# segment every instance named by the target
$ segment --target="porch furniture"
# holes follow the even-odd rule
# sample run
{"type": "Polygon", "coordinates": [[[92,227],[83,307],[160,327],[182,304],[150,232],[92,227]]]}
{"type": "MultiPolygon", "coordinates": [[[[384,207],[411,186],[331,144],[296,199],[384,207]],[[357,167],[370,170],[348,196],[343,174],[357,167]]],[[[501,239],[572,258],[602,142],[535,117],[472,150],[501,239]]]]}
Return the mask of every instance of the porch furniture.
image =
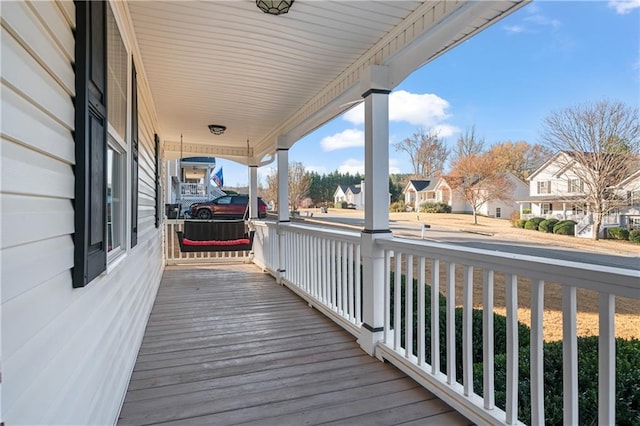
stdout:
{"type": "Polygon", "coordinates": [[[184,230],[177,232],[181,252],[195,252],[242,251],[251,250],[254,236],[254,230],[248,231],[244,220],[210,220],[206,221],[196,220],[186,220],[184,223],[184,230]]]}

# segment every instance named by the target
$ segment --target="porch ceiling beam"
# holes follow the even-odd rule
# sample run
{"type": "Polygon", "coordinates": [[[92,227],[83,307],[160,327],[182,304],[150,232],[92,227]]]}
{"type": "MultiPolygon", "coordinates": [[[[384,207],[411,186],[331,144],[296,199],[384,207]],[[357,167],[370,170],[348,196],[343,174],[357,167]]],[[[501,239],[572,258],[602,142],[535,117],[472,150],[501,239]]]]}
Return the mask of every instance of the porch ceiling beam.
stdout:
{"type": "Polygon", "coordinates": [[[165,154],[165,158],[170,159],[175,158],[179,158],[181,153],[190,155],[195,154],[199,156],[209,156],[225,158],[247,165],[253,160],[254,147],[240,147],[213,145],[209,145],[189,143],[182,143],[178,141],[168,141],[164,140],[163,146],[165,154]]]}

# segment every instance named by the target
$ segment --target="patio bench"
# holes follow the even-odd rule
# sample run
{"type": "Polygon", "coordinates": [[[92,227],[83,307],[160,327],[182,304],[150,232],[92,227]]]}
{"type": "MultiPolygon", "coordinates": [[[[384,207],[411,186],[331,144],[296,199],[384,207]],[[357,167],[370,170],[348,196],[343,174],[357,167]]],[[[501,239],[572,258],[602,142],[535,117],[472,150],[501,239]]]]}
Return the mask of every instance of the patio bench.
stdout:
{"type": "Polygon", "coordinates": [[[251,250],[255,231],[247,231],[247,227],[244,220],[185,220],[184,225],[184,231],[177,231],[177,233],[181,252],[209,252],[232,251],[242,251],[251,250]]]}

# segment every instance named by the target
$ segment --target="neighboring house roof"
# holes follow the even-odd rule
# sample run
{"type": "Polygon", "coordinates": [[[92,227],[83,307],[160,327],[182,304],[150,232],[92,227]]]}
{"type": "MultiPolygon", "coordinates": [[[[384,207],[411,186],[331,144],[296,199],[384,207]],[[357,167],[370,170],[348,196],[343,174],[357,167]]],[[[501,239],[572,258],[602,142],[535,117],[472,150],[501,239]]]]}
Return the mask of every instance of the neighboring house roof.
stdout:
{"type": "Polygon", "coordinates": [[[437,181],[436,179],[430,179],[428,180],[410,180],[405,188],[402,192],[407,192],[411,186],[417,192],[425,191],[434,190],[436,185],[437,181]]]}
{"type": "Polygon", "coordinates": [[[351,185],[342,184],[338,184],[338,185],[335,192],[334,191],[334,196],[340,192],[341,192],[346,195],[349,190],[352,194],[359,194],[361,191],[361,184],[351,185]]]}
{"type": "Polygon", "coordinates": [[[349,191],[353,194],[355,195],[360,193],[361,191],[361,185],[349,185],[347,189],[347,191],[349,191]]]}

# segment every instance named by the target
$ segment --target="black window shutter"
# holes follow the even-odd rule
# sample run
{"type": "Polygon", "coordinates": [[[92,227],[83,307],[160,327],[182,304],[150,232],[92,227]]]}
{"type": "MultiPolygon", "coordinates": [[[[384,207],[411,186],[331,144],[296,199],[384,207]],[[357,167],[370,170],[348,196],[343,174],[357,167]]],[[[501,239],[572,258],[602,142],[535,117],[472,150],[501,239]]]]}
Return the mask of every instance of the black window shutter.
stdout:
{"type": "Polygon", "coordinates": [[[160,163],[160,141],[159,137],[156,133],[154,136],[155,150],[155,195],[156,199],[155,208],[155,227],[159,228],[161,222],[162,212],[162,201],[160,179],[161,164],[160,163]]]}
{"type": "Polygon", "coordinates": [[[75,197],[74,201],[75,221],[74,248],[74,266],[72,272],[73,287],[83,287],[106,269],[106,178],[107,122],[106,109],[106,3],[102,1],[89,2],[79,1],[75,3],[76,9],[76,44],[75,48],[76,64],[75,133],[75,197]]]}
{"type": "Polygon", "coordinates": [[[132,145],[132,174],[131,203],[131,247],[137,246],[138,218],[138,180],[139,158],[138,116],[137,89],[137,76],[135,66],[132,60],[132,107],[131,111],[132,145]]]}

